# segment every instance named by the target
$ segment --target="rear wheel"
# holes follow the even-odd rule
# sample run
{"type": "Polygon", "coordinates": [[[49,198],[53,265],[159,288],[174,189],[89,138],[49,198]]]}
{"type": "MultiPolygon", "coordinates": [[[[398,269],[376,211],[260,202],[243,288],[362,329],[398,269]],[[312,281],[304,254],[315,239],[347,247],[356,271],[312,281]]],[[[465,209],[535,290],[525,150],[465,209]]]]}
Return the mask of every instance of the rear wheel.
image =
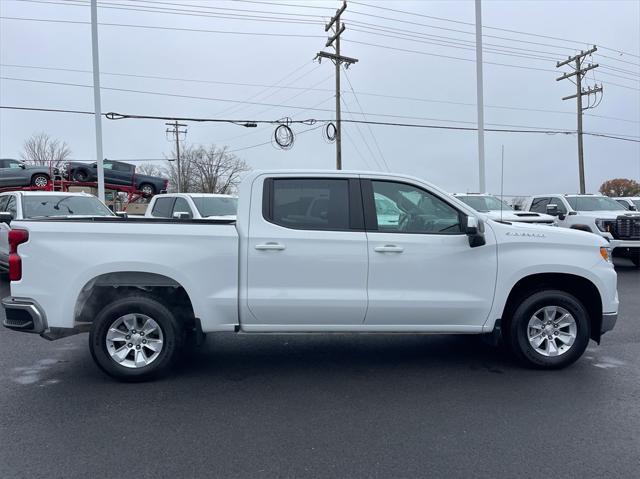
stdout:
{"type": "Polygon", "coordinates": [[[87,172],[85,170],[79,169],[81,170],[74,170],[72,174],[72,179],[75,181],[80,182],[84,182],[88,181],[89,176],[87,172]]]}
{"type": "Polygon", "coordinates": [[[557,290],[546,290],[534,293],[524,298],[511,318],[509,333],[509,343],[514,354],[522,361],[531,366],[543,369],[557,369],[565,367],[576,361],[583,353],[587,347],[590,336],[590,323],[588,314],[585,308],[577,298],[565,292],[557,290]]]}
{"type": "Polygon", "coordinates": [[[184,335],[181,325],[170,311],[160,302],[147,296],[133,295],[115,301],[105,306],[99,313],[92,326],[89,339],[91,353],[98,366],[109,375],[119,380],[131,382],[149,380],[166,373],[177,357],[184,335]]]}
{"type": "Polygon", "coordinates": [[[31,185],[35,187],[42,188],[46,187],[49,183],[50,179],[48,175],[47,175],[43,173],[41,174],[35,174],[31,179],[31,185]]]}
{"type": "Polygon", "coordinates": [[[143,183],[145,184],[140,185],[140,191],[146,196],[150,196],[154,195],[156,191],[154,186],[153,185],[148,183],[143,183]]]}

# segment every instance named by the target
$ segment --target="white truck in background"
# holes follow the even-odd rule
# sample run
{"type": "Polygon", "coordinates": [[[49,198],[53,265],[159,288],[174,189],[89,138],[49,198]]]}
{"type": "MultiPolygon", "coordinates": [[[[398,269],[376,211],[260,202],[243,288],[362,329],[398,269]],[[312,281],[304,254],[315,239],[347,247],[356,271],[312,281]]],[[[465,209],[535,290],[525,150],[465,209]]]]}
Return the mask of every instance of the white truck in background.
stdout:
{"type": "Polygon", "coordinates": [[[222,194],[194,193],[168,193],[154,196],[148,206],[144,216],[152,218],[214,219],[235,219],[237,210],[238,200],[237,196],[222,194]]]}
{"type": "Polygon", "coordinates": [[[486,217],[498,221],[519,222],[557,226],[557,218],[544,213],[524,211],[517,211],[500,199],[495,196],[489,194],[475,193],[454,193],[453,196],[462,201],[486,217]]]}
{"type": "Polygon", "coordinates": [[[640,213],[628,210],[612,198],[601,195],[571,195],[551,194],[549,195],[537,195],[529,198],[525,204],[525,210],[536,212],[545,212],[558,218],[558,226],[562,227],[590,232],[603,237],[614,254],[629,258],[635,266],[640,267],[640,213]]]}
{"type": "Polygon", "coordinates": [[[582,355],[590,339],[600,342],[601,335],[615,326],[618,308],[616,273],[608,257],[607,242],[601,237],[567,229],[483,220],[477,212],[440,189],[417,178],[391,174],[338,171],[254,171],[241,184],[237,220],[117,218],[20,220],[12,224],[11,252],[14,256],[10,297],[3,299],[8,329],[39,334],[48,339],[89,331],[89,347],[97,365],[111,376],[124,381],[146,380],[167,371],[180,351],[204,333],[231,331],[250,333],[417,333],[472,334],[504,339],[518,358],[534,367],[552,369],[570,365],[582,355]]]}

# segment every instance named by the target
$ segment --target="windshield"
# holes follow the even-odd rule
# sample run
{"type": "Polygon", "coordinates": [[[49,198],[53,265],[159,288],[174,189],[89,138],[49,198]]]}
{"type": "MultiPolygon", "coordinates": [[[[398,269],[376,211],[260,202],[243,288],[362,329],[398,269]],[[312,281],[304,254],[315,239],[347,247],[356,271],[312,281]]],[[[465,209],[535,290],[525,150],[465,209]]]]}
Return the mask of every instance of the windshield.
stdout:
{"type": "Polygon", "coordinates": [[[202,217],[215,216],[223,216],[236,215],[237,209],[237,198],[231,197],[192,197],[192,199],[195,204],[198,211],[202,217]]]}
{"type": "Polygon", "coordinates": [[[502,201],[495,197],[491,196],[468,195],[466,196],[455,196],[459,199],[477,211],[481,212],[485,212],[493,210],[505,210],[512,211],[511,207],[502,201]]]}
{"type": "Polygon", "coordinates": [[[22,200],[23,218],[49,217],[74,215],[91,216],[113,216],[113,214],[98,198],[90,196],[79,196],[40,195],[36,196],[24,196],[22,200]]]}
{"type": "Polygon", "coordinates": [[[615,201],[607,197],[593,196],[594,197],[584,196],[566,197],[566,199],[572,208],[577,211],[619,211],[625,209],[615,201]]]}

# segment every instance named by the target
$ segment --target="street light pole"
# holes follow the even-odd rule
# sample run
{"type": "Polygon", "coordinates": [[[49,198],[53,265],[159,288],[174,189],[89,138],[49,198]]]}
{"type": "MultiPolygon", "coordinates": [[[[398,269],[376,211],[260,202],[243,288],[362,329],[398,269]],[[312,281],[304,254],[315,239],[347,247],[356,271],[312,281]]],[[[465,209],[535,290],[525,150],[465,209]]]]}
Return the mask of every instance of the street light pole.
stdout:
{"type": "Polygon", "coordinates": [[[103,165],[104,154],[103,156],[101,101],[100,80],[99,62],[98,41],[97,8],[97,0],[91,0],[91,23],[92,45],[93,75],[94,109],[95,129],[97,174],[98,196],[101,201],[105,202],[104,170],[103,165]]]}

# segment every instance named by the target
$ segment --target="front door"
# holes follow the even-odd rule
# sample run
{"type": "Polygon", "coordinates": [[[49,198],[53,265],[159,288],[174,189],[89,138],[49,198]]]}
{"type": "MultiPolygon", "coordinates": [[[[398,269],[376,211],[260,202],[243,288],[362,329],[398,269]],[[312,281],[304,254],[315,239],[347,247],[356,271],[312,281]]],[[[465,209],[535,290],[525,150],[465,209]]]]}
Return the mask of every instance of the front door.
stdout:
{"type": "Polygon", "coordinates": [[[267,179],[252,195],[247,250],[247,305],[251,315],[242,322],[249,327],[259,325],[266,330],[285,330],[290,326],[306,325],[311,330],[320,330],[332,325],[361,325],[364,320],[367,302],[366,284],[367,278],[367,241],[363,226],[361,198],[358,179],[338,176],[311,178],[279,177],[267,179]]]}
{"type": "Polygon", "coordinates": [[[465,216],[443,196],[428,191],[420,186],[397,181],[377,180],[362,180],[369,254],[368,295],[369,303],[365,322],[369,325],[418,325],[436,331],[440,329],[450,331],[458,326],[462,332],[482,326],[488,316],[493,300],[497,269],[497,255],[495,241],[490,231],[486,232],[487,245],[472,248],[462,226],[465,216]]]}

